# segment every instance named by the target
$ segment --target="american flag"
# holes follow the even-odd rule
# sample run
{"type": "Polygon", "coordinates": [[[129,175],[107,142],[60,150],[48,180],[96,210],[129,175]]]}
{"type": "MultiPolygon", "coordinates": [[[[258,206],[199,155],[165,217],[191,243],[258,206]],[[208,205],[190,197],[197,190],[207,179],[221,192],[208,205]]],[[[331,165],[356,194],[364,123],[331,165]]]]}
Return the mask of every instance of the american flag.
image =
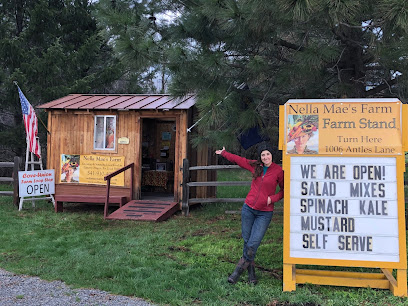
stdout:
{"type": "Polygon", "coordinates": [[[34,153],[36,156],[40,158],[40,148],[37,136],[38,132],[38,128],[37,117],[35,113],[34,109],[24,95],[20,88],[18,86],[18,90],[22,108],[22,112],[26,131],[27,137],[27,141],[29,144],[29,148],[30,152],[34,153]]]}

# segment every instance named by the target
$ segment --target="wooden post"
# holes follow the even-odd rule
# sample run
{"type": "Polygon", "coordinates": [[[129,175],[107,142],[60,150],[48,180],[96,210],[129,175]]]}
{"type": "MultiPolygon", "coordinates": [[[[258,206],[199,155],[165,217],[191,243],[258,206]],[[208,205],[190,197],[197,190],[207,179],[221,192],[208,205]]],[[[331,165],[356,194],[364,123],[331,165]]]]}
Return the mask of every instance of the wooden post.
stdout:
{"type": "Polygon", "coordinates": [[[129,201],[132,201],[134,198],[134,175],[135,171],[134,168],[134,164],[132,163],[131,167],[131,171],[130,188],[130,196],[129,201]]]}
{"type": "Polygon", "coordinates": [[[397,279],[398,289],[394,291],[393,292],[395,296],[407,297],[407,270],[405,269],[397,269],[397,279]]]}
{"type": "MultiPolygon", "coordinates": [[[[107,181],[106,188],[106,197],[104,211],[104,217],[105,219],[108,215],[108,210],[110,198],[110,191],[111,179],[115,176],[121,173],[130,168],[131,170],[131,174],[130,185],[131,183],[130,190],[130,202],[133,198],[133,179],[135,163],[132,163],[119,169],[109,174],[104,177],[104,180],[107,181]]],[[[120,202],[120,207],[122,207],[123,202],[120,202]]]]}
{"type": "Polygon", "coordinates": [[[20,165],[20,158],[17,156],[15,156],[14,159],[13,178],[13,203],[17,208],[19,205],[19,188],[18,173],[20,165]]]}
{"type": "Polygon", "coordinates": [[[108,214],[109,201],[110,191],[110,176],[107,180],[106,191],[106,197],[104,209],[104,217],[106,220],[106,218],[108,214]]]}
{"type": "Polygon", "coordinates": [[[296,286],[295,265],[289,264],[285,264],[284,262],[283,267],[283,291],[294,291],[296,290],[296,286]]]}
{"type": "Polygon", "coordinates": [[[182,169],[183,173],[182,188],[182,208],[183,214],[184,216],[188,216],[189,212],[189,205],[188,201],[189,197],[189,185],[188,187],[189,179],[189,164],[188,159],[183,159],[183,165],[182,169]]]}

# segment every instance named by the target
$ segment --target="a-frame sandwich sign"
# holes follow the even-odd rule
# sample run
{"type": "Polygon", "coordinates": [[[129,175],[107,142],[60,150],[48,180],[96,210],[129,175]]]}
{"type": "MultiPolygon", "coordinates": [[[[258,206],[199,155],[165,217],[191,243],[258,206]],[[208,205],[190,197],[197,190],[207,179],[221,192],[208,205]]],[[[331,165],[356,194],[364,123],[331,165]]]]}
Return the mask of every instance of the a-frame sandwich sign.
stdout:
{"type": "Polygon", "coordinates": [[[407,265],[405,219],[404,181],[405,163],[404,152],[408,151],[407,106],[396,99],[308,99],[306,100],[290,100],[280,108],[280,148],[283,152],[283,167],[285,174],[283,291],[292,291],[296,289],[296,284],[307,283],[326,285],[379,288],[389,289],[397,296],[407,296],[407,265]],[[325,269],[314,269],[318,266],[363,267],[379,269],[379,273],[366,273],[325,269]],[[302,269],[295,268],[299,264],[307,266],[302,269]],[[316,267],[308,269],[308,265],[316,267]]]}

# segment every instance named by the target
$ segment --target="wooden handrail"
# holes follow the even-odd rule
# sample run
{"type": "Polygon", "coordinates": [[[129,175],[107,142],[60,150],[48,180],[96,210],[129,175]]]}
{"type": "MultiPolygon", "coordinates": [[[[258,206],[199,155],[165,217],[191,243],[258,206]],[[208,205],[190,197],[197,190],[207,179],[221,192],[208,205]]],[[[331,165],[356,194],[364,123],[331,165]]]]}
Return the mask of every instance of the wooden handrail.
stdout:
{"type": "Polygon", "coordinates": [[[119,169],[109,174],[104,177],[104,180],[107,181],[106,190],[106,195],[104,211],[104,218],[106,218],[108,214],[109,201],[110,191],[110,186],[111,178],[121,173],[130,168],[131,169],[130,190],[130,194],[129,199],[133,201],[133,187],[134,167],[134,163],[132,163],[119,169]]]}
{"type": "Polygon", "coordinates": [[[241,169],[241,167],[237,165],[210,165],[208,166],[197,166],[189,167],[189,170],[215,170],[232,169],[241,169]]]}
{"type": "Polygon", "coordinates": [[[0,167],[14,167],[15,162],[0,162],[0,167]]]}
{"type": "Polygon", "coordinates": [[[119,169],[118,170],[111,173],[105,176],[104,179],[105,180],[111,179],[113,177],[130,168],[133,168],[134,170],[134,163],[132,163],[119,169]]]}
{"type": "Polygon", "coordinates": [[[204,186],[208,187],[219,186],[240,186],[251,185],[252,182],[250,181],[208,181],[204,182],[190,182],[186,184],[190,187],[199,187],[204,186]]]}

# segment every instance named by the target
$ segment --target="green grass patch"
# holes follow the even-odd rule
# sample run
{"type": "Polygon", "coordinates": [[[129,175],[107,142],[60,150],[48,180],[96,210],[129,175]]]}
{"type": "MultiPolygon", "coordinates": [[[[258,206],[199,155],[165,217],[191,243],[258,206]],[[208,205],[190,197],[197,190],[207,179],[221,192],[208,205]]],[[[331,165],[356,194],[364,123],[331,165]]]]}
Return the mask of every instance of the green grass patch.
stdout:
{"type": "MultiPolygon", "coordinates": [[[[67,205],[64,213],[55,214],[51,203],[36,201],[36,208],[27,203],[24,210],[20,212],[13,206],[11,197],[1,197],[0,202],[0,267],[15,273],[33,275],[49,280],[61,280],[73,287],[97,288],[116,294],[140,297],[159,305],[330,305],[397,305],[408,304],[405,299],[395,298],[389,290],[303,285],[298,285],[296,292],[282,293],[282,265],[283,215],[275,215],[257,255],[259,285],[255,286],[248,285],[246,272],[236,285],[230,285],[227,280],[242,252],[242,241],[240,235],[240,216],[235,214],[225,214],[225,210],[239,210],[243,203],[216,203],[192,207],[187,218],[178,213],[165,222],[157,223],[126,221],[109,221],[103,220],[103,206],[67,205]]],[[[237,192],[243,192],[237,197],[245,197],[246,192],[239,187],[237,192]]]]}
{"type": "MultiPolygon", "coordinates": [[[[222,170],[217,172],[217,181],[251,181],[252,177],[250,172],[246,170],[237,169],[229,170],[222,170]]],[[[245,198],[250,189],[250,186],[217,186],[217,198],[245,198]]]]}
{"type": "Polygon", "coordinates": [[[13,191],[13,184],[11,183],[0,183],[0,191],[13,191]]]}

